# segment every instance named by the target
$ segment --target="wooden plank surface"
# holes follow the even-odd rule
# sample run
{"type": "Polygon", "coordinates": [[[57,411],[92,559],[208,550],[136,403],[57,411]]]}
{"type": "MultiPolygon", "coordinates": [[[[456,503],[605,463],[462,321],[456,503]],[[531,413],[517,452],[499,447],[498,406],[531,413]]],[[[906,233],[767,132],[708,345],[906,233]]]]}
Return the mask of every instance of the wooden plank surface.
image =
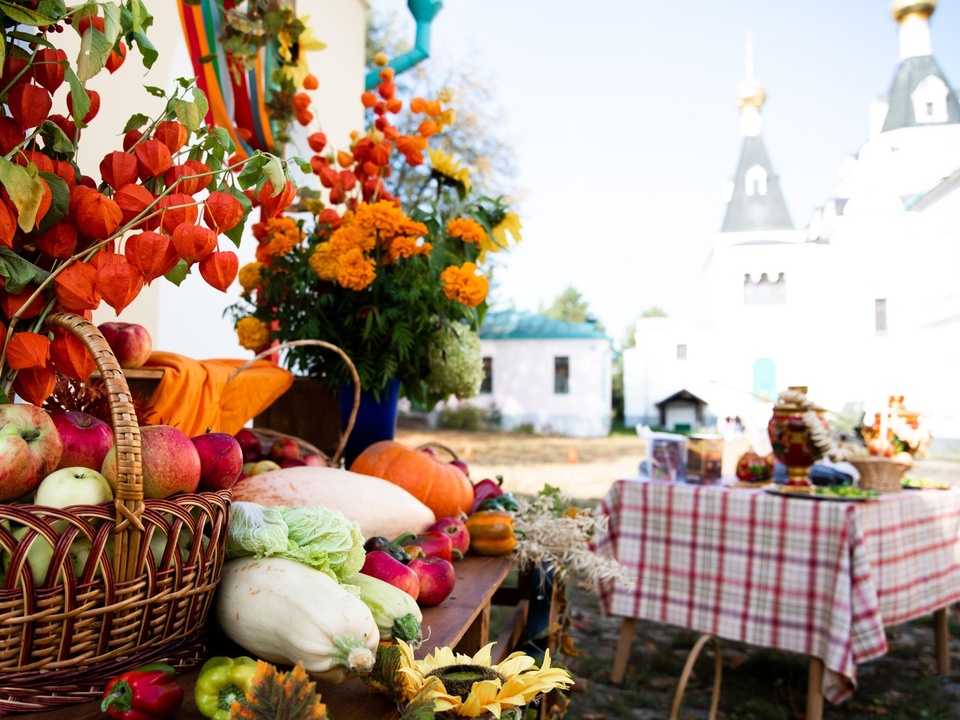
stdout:
{"type": "MultiPolygon", "coordinates": [[[[508,575],[514,564],[514,557],[487,557],[470,556],[454,563],[457,573],[457,581],[453,594],[440,606],[423,609],[423,627],[424,643],[416,653],[419,658],[432,652],[435,647],[456,647],[463,639],[465,645],[458,650],[472,653],[486,642],[486,635],[479,636],[478,624],[485,628],[484,618],[489,619],[489,606],[494,593],[508,575]]],[[[328,706],[330,714],[337,720],[396,720],[399,716],[398,708],[384,696],[373,691],[357,679],[352,679],[340,685],[316,684],[323,702],[328,706]]],[[[25,720],[103,720],[104,716],[96,702],[91,702],[42,713],[19,714],[10,717],[25,720]]],[[[175,720],[194,720],[202,718],[193,701],[193,687],[200,672],[198,668],[179,677],[186,694],[183,705],[175,720]]],[[[246,654],[239,650],[232,654],[246,654]]]]}

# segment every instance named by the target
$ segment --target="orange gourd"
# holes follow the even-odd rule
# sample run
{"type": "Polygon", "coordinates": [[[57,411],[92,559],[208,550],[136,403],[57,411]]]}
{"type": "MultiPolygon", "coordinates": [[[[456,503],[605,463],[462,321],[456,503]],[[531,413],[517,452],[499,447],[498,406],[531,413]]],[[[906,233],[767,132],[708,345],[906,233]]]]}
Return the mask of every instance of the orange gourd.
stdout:
{"type": "Polygon", "coordinates": [[[436,517],[458,517],[461,512],[468,513],[472,507],[473,489],[469,479],[459,468],[423,450],[409,448],[401,443],[391,440],[376,442],[364,450],[349,467],[349,471],[384,479],[404,489],[433,511],[436,517]]]}

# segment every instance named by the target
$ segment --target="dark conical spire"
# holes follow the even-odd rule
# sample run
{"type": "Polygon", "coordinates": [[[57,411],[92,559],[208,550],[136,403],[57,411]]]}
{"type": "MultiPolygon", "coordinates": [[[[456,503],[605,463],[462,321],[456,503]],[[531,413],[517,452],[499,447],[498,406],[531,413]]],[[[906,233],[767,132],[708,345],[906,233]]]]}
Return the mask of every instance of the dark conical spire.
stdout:
{"type": "Polygon", "coordinates": [[[722,232],[738,232],[794,229],[793,224],[767,151],[760,135],[760,110],[766,99],[766,92],[753,75],[752,35],[748,30],[745,70],[745,79],[736,87],[736,102],[741,111],[741,129],[744,139],[733,188],[722,227],[722,232]]]}

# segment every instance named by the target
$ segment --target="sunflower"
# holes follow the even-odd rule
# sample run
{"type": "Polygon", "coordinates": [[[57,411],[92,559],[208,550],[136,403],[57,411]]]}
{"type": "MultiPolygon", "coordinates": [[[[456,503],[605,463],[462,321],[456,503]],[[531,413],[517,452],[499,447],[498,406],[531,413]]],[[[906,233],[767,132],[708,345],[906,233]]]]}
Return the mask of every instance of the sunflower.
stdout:
{"type": "Polygon", "coordinates": [[[290,80],[296,88],[301,87],[305,79],[310,73],[307,61],[306,52],[324,50],[326,45],[314,37],[311,29],[308,24],[309,16],[304,16],[298,19],[303,29],[294,37],[296,25],[283,27],[277,33],[278,52],[282,60],[281,67],[281,74],[290,80]]]}
{"type": "Polygon", "coordinates": [[[442,183],[450,185],[456,188],[462,198],[470,192],[471,187],[469,167],[461,167],[461,161],[453,156],[441,150],[428,149],[427,152],[433,168],[433,173],[442,183]]]}
{"type": "Polygon", "coordinates": [[[453,716],[477,718],[489,714],[498,719],[503,713],[524,706],[541,694],[556,689],[567,689],[574,681],[565,669],[550,667],[549,651],[545,652],[542,667],[536,668],[534,659],[521,652],[514,652],[499,664],[492,664],[491,649],[495,643],[489,643],[472,657],[454,652],[449,648],[439,648],[421,660],[415,660],[412,648],[401,640],[397,640],[400,656],[396,671],[401,675],[400,687],[407,701],[432,701],[435,712],[446,712],[453,716]]]}

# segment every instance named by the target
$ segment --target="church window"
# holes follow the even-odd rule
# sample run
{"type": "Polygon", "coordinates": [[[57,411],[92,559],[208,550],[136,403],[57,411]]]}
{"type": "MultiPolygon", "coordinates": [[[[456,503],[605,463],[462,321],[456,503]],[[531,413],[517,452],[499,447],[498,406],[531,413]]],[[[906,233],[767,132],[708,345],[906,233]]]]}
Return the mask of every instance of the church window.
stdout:
{"type": "Polygon", "coordinates": [[[766,170],[761,165],[754,165],[745,172],[745,192],[747,196],[759,196],[766,195],[768,178],[766,170]]]}
{"type": "Polygon", "coordinates": [[[878,334],[885,334],[887,330],[887,300],[879,298],[875,300],[875,329],[878,334]]]}
{"type": "Polygon", "coordinates": [[[482,357],[483,377],[480,388],[480,394],[492,394],[493,376],[493,358],[488,356],[482,357]]]}
{"type": "Polygon", "coordinates": [[[683,361],[687,359],[687,348],[686,344],[677,344],[677,360],[683,361]]]}
{"type": "Polygon", "coordinates": [[[767,273],[762,273],[755,282],[750,274],[746,274],[744,278],[744,305],[782,305],[786,303],[786,282],[784,273],[779,273],[776,280],[771,280],[767,273]]]}
{"type": "Polygon", "coordinates": [[[915,119],[917,123],[944,122],[948,119],[947,114],[947,102],[949,90],[944,82],[936,76],[929,76],[918,84],[911,96],[915,119]]]}
{"type": "Polygon", "coordinates": [[[555,385],[554,394],[569,394],[569,357],[561,356],[555,357],[555,385]]]}

